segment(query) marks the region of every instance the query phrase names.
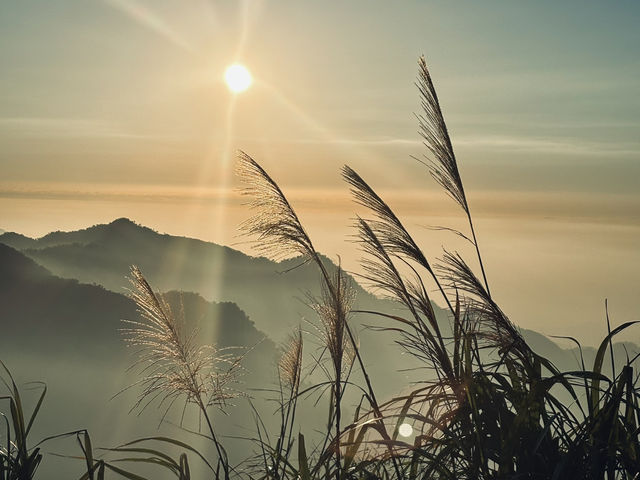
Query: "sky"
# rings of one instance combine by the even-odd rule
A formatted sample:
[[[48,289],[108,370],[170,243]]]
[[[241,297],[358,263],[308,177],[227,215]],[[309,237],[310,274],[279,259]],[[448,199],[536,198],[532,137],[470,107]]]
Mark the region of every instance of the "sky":
[[[640,3],[633,1],[508,2],[504,1],[326,1],[28,0],[0,3],[0,228],[37,237],[53,230],[73,230],[125,216],[163,232],[212,240],[251,252],[236,230],[248,212],[239,199],[233,168],[235,152],[241,148],[261,163],[284,188],[319,248],[357,273],[359,253],[348,239],[354,208],[338,170],[347,163],[383,194],[434,259],[442,254],[442,247],[463,248],[452,238],[426,228],[430,226],[465,227],[459,212],[412,157],[426,154],[417,131],[418,96],[415,86],[418,56],[424,54],[432,72],[463,176],[494,296],[516,324],[550,334],[573,335],[593,345],[605,334],[604,299],[608,297],[613,324],[640,318],[640,188],[640,28]],[[255,83],[245,93],[232,94],[223,82],[224,69],[235,62],[248,66]]]

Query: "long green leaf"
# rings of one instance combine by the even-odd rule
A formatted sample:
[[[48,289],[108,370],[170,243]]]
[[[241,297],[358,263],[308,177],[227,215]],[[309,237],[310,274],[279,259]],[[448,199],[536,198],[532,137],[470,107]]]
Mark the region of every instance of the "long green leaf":
[[[596,355],[594,363],[593,372],[599,374],[601,373],[604,358],[607,348],[609,347],[611,338],[625,329],[639,322],[640,321],[629,321],[617,327],[607,335],[601,343]],[[596,377],[591,384],[591,412],[597,412],[599,407],[600,391],[600,380]]]
[[[47,387],[45,383],[41,382],[35,382],[43,387],[43,390],[33,411],[29,420],[26,430],[25,434],[28,435],[30,431],[40,409],[42,405],[47,392]]]
[[[304,435],[301,433],[299,433],[298,444],[298,456],[299,470],[300,480],[311,480],[311,476],[309,467],[307,454],[305,444]]]
[[[157,441],[172,444],[183,448],[194,453],[208,466],[211,471],[216,471],[212,466],[202,454],[197,450],[186,443],[173,439],[169,437],[157,436],[153,437],[146,437],[134,440],[126,443],[117,448],[126,447],[140,443],[150,441]]]
[[[119,468],[113,465],[106,463],[105,464],[106,468],[130,480],[149,480],[149,479],[125,470]]]

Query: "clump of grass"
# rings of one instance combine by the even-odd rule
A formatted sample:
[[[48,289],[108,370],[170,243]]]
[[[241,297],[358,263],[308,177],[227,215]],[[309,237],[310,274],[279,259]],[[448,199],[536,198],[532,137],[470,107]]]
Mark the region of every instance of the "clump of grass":
[[[635,478],[639,474],[640,431],[637,427],[640,417],[637,377],[632,381],[633,359],[627,361],[620,375],[608,378],[602,374],[602,362],[607,348],[611,348],[611,337],[630,325],[624,324],[612,331],[601,344],[593,369],[561,372],[548,360],[534,353],[519,331],[500,308],[491,295],[466,195],[447,128],[426,62],[420,58],[418,84],[423,112],[419,117],[420,132],[430,155],[425,163],[433,177],[464,211],[468,219],[471,237],[482,275],[481,281],[461,254],[446,251],[434,268],[391,209],[357,173],[346,166],[343,175],[352,188],[356,201],[369,209],[375,217],[370,220],[359,219],[357,223],[360,241],[366,256],[362,264],[366,280],[405,307],[408,316],[395,316],[372,312],[394,322],[381,330],[399,332],[401,346],[432,369],[435,379],[425,379],[422,386],[385,404],[384,408],[401,419],[411,419],[420,432],[413,444],[405,446],[404,478]],[[449,307],[452,337],[444,337],[433,313],[423,272],[434,282]],[[384,469],[384,462],[378,462],[374,470]],[[562,398],[569,398],[573,405],[568,406]],[[575,389],[583,385],[582,397]],[[447,297],[455,295],[455,305]]]
[[[322,300],[313,304],[323,324],[322,334],[333,365],[333,404],[335,423],[334,447],[336,464],[335,475],[339,480],[341,473],[341,461],[340,434],[342,387],[342,376],[346,338],[348,336],[354,350],[358,348],[347,323],[351,297],[348,281],[339,268],[334,276],[328,271],[296,214],[280,188],[261,166],[246,154],[240,151],[237,172],[246,186],[241,193],[251,198],[250,205],[256,213],[242,227],[246,234],[257,238],[255,243],[258,249],[274,258],[280,258],[293,254],[302,255],[305,262],[313,261],[321,273],[323,291]]]
[[[0,411],[0,415],[4,421],[4,435],[6,442],[0,446],[0,480],[28,480],[34,478],[38,467],[42,460],[42,454],[38,445],[29,448],[29,435],[42,405],[47,391],[46,385],[42,383],[37,383],[33,385],[42,389],[35,407],[28,418],[24,409],[21,394],[9,370],[4,363],[0,360],[0,381],[6,390],[6,394],[0,396],[0,401],[8,403],[9,409],[8,415]]]
[[[481,272],[479,277],[461,253],[444,251],[441,260],[430,260],[389,206],[359,174],[347,166],[342,175],[351,188],[356,202],[368,208],[374,217],[357,219],[358,238],[365,255],[362,265],[366,282],[404,306],[405,316],[363,311],[390,321],[379,330],[399,334],[398,344],[430,369],[433,375],[405,394],[380,405],[365,373],[370,408],[348,427],[350,443],[344,465],[336,454],[336,476],[346,475],[345,466],[360,476],[379,478],[469,478],[609,478],[635,478],[639,475],[640,431],[640,400],[630,359],[619,374],[610,379],[602,374],[602,362],[607,348],[611,348],[611,337],[630,325],[626,324],[612,331],[602,343],[592,369],[560,372],[549,360],[535,353],[492,296],[469,205],[452,144],[427,63],[420,57],[418,81],[422,112],[418,117],[420,133],[428,152],[425,163],[434,179],[462,209],[467,218],[471,234],[453,231],[471,242]],[[259,214],[246,224],[247,232],[256,236],[259,247],[269,252],[301,254],[305,259],[317,262],[331,297],[324,304],[329,312],[336,312],[338,282],[329,276],[307,235],[279,187],[253,159],[241,153],[240,168],[250,186],[248,191]],[[397,430],[391,438],[384,427],[384,417],[400,422],[410,419],[419,433],[411,445],[397,439]],[[433,282],[448,308],[450,326],[444,330],[433,309],[429,282]],[[298,471],[307,479],[319,471],[317,466],[309,466],[302,437]],[[333,360],[341,345],[337,336],[327,336],[327,347]],[[384,447],[377,458],[364,455],[365,443]],[[335,334],[333,317],[320,308],[320,313]],[[339,379],[338,362],[334,361],[334,378]],[[339,446],[339,422],[333,440]],[[354,461],[360,448],[364,454],[359,462]],[[339,407],[339,395],[334,402]]]
[[[28,417],[26,414],[21,393],[11,373],[4,363],[0,360],[0,382],[6,389],[6,395],[0,395],[0,401],[6,401],[9,406],[9,411],[0,410],[0,416],[4,421],[5,429],[3,433],[7,443],[0,444],[0,480],[30,480],[34,479],[44,458],[43,446],[53,441],[74,437],[81,452],[81,456],[52,454],[82,461],[84,466],[78,480],[104,480],[109,472],[115,474],[120,478],[126,478],[134,480],[146,480],[145,478],[118,465],[121,462],[144,463],[163,466],[180,480],[190,480],[189,466],[186,454],[182,453],[177,461],[165,453],[150,448],[140,448],[136,445],[140,440],[112,449],[100,449],[109,452],[117,452],[125,455],[111,460],[106,460],[94,450],[89,433],[86,429],[51,435],[34,444],[30,444],[30,434],[46,397],[47,389],[43,382],[30,382],[30,389],[40,391],[36,404]],[[194,450],[186,444],[181,444],[187,450]],[[167,438],[168,443],[181,443]]]
[[[296,392],[299,388],[302,370],[302,364],[303,342],[302,331],[299,326],[289,337],[278,364],[279,376],[280,380],[292,391]]]
[[[343,396],[343,367],[350,364],[351,360],[345,361],[345,355],[355,358],[366,383],[365,393],[370,405],[378,414],[378,428],[382,431],[385,438],[390,438],[386,430],[371,381],[360,353],[357,341],[348,323],[348,318],[353,297],[350,281],[339,266],[333,275],[326,267],[290,203],[278,185],[258,163],[244,152],[239,152],[237,167],[237,172],[245,186],[241,193],[250,198],[249,205],[256,213],[241,226],[245,234],[253,238],[257,249],[275,259],[283,258],[292,255],[301,255],[305,263],[310,261],[314,263],[320,272],[323,295],[320,301],[312,302],[322,324],[321,335],[325,342],[325,347],[329,352],[333,368],[332,407],[330,415],[334,420],[335,435],[331,444],[335,457],[335,467],[334,474],[338,480],[342,475],[341,448],[341,404]]]

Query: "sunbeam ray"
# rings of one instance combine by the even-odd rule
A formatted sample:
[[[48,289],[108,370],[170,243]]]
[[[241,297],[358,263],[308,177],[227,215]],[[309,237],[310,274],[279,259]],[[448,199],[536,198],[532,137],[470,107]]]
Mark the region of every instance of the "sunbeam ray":
[[[173,44],[192,54],[198,54],[197,50],[184,38],[180,34],[174,30],[162,19],[149,9],[132,0],[103,0],[103,2],[119,10],[140,25],[158,34]]]
[[[363,159],[371,159],[377,157],[378,153],[371,149],[365,148],[363,142],[341,136],[335,131],[324,125],[305,111],[274,86],[262,80],[256,80],[256,86],[260,86],[266,90],[283,106],[299,120],[310,130],[319,136],[321,141],[325,141],[329,144],[338,146],[341,150],[348,151],[354,158]]]

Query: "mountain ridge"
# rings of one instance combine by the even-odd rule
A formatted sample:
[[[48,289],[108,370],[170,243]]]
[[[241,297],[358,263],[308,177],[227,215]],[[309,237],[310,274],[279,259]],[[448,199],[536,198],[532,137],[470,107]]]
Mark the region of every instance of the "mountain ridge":
[[[101,446],[113,446],[134,438],[158,435],[158,418],[155,409],[143,416],[126,414],[136,402],[140,389],[136,386],[145,365],[130,371],[138,356],[123,338],[121,329],[127,325],[121,320],[139,321],[139,315],[135,304],[130,298],[95,284],[88,284],[56,276],[30,258],[9,246],[0,243],[0,359],[8,366],[17,382],[40,381],[46,384],[48,391],[39,420],[34,428],[34,438],[43,438],[56,433],[88,428],[94,442]],[[184,320],[187,331],[197,331],[197,343],[214,346],[223,355],[243,356],[242,371],[237,387],[243,396],[249,396],[252,388],[272,388],[276,383],[278,348],[237,305],[230,302],[210,303],[195,293],[172,291],[164,294],[177,316],[184,310]],[[220,412],[213,412],[220,427],[229,432],[238,421],[245,429],[252,426],[254,411],[248,403],[240,400],[233,410],[234,416],[226,416]],[[75,474],[75,462],[67,462],[49,467],[52,478],[79,478],[82,474]],[[252,405],[270,422],[273,405],[257,398]],[[181,404],[171,417],[180,419]],[[240,453],[245,451],[241,444],[231,450]],[[178,430],[170,434],[179,438],[185,433]],[[28,391],[26,395],[29,402],[32,396]]]
[[[274,387],[280,338],[272,338],[271,326],[278,326],[280,334],[287,334],[293,324],[302,324],[305,331],[305,362],[310,362],[320,353],[321,341],[309,337],[316,327],[309,307],[295,298],[294,292],[319,294],[319,277],[312,265],[300,265],[300,258],[275,262],[200,240],[161,234],[125,219],[75,232],[60,232],[27,242],[31,246],[21,251],[2,243],[16,239],[24,245],[24,236],[0,234],[0,328],[0,349],[4,360],[9,359],[15,373],[28,380],[43,380],[59,390],[50,401],[55,431],[69,431],[74,418],[89,418],[88,423],[77,427],[88,427],[93,432],[112,431],[110,419],[127,411],[122,402],[107,407],[101,422],[91,416],[95,407],[121,389],[131,404],[133,391],[128,393],[126,369],[131,362],[119,332],[122,319],[136,318],[135,304],[125,296],[126,279],[131,263],[138,263],[153,287],[165,292],[173,304],[183,303],[190,327],[200,326],[204,342],[222,347],[240,346],[246,349],[247,386],[268,393]],[[385,400],[395,396],[409,385],[429,379],[429,372],[409,355],[400,354],[392,335],[375,333],[365,327],[373,319],[354,316],[351,321],[360,338],[361,352],[377,395]],[[543,334],[521,328],[526,340],[535,351],[553,362],[561,371],[580,370],[578,349],[564,349]],[[380,299],[356,285],[365,308],[403,315],[394,302]],[[145,422],[136,425],[130,434],[118,430],[119,438],[97,437],[102,445],[112,445],[124,438],[155,434]],[[220,261],[227,266],[216,271],[215,283],[221,283],[226,288],[207,296],[201,293],[212,285],[208,275],[212,261]],[[252,415],[242,404],[229,418],[221,414],[219,420],[231,428],[238,428],[234,422],[250,420]],[[624,361],[627,351],[638,350],[635,344],[613,343],[616,362]],[[302,416],[308,426],[322,421],[311,406]],[[586,366],[593,365],[596,348],[583,347]],[[266,399],[256,400],[265,402],[259,407],[272,421],[273,405]],[[74,409],[68,410],[69,395],[79,384],[83,387],[74,398]],[[345,412],[359,400],[348,395],[345,399]],[[440,320],[448,326],[446,312],[437,307]],[[239,445],[234,451],[243,452],[245,447]]]
[[[297,324],[306,325],[314,313],[301,299],[320,294],[318,275],[312,265],[300,265],[299,257],[275,262],[263,257],[249,255],[230,247],[192,238],[162,234],[126,218],[119,218],[108,224],[101,224],[71,232],[53,232],[31,242],[22,252],[57,275],[77,279],[86,283],[97,283],[112,291],[123,292],[126,287],[125,277],[131,264],[137,264],[153,285],[162,291],[177,290],[196,292],[206,300],[219,302],[230,301],[246,311],[259,330],[264,331],[277,342],[282,341]],[[564,363],[567,356],[575,357],[574,348],[564,348],[546,336],[528,329],[521,329],[529,342],[552,360]],[[363,288],[354,280],[359,300],[369,310],[381,309],[396,314],[398,309],[395,303],[377,297]],[[374,352],[391,342],[378,335],[371,335],[360,328]],[[10,232],[0,235],[0,243],[23,242],[25,237]],[[595,355],[595,348],[583,347],[587,359]],[[446,312],[436,306],[436,312],[440,318],[446,318]],[[323,256],[323,261],[332,264],[331,260]],[[392,362],[400,370],[399,362]]]
[[[120,331],[122,320],[138,320],[137,308],[132,300],[121,293],[114,292],[98,284],[86,284],[74,279],[61,278],[12,247],[0,243],[0,306],[0,324],[5,330],[13,325],[31,329],[41,327],[47,324],[52,325],[52,332],[61,328],[69,321],[71,328],[81,328],[84,322],[80,321],[80,317],[85,316],[92,319],[85,333],[98,334],[102,343],[122,343]],[[214,328],[218,334],[216,338],[224,338],[221,343],[223,347],[243,346],[252,347],[259,342],[266,340],[271,350],[275,353],[276,347],[265,332],[261,332],[241,308],[233,302],[209,302],[196,293],[190,292],[169,291],[164,294],[170,303],[184,308],[193,314],[184,316],[187,322],[193,324],[195,318],[207,318],[218,325]],[[239,338],[233,327],[240,327],[248,336],[249,340]],[[88,306],[93,306],[86,315],[82,310]],[[220,324],[227,318],[233,319],[224,325]],[[3,335],[5,340],[11,336]]]

